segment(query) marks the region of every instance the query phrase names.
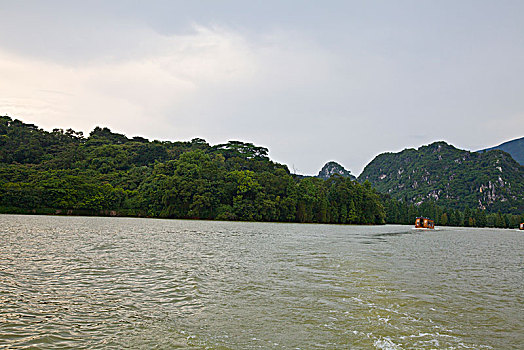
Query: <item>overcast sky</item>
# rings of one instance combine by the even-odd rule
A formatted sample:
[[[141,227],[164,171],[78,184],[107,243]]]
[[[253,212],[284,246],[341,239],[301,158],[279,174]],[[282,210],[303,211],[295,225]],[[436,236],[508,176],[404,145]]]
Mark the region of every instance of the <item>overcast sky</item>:
[[[524,1],[418,1],[102,1],[0,1],[0,113],[50,130],[54,128],[71,128],[88,134],[97,124],[127,135],[174,141],[201,137],[214,144],[232,140],[241,140],[270,148],[270,157],[301,174],[316,174],[326,161],[336,160],[357,175],[379,153],[404,149],[443,140],[463,149],[476,150],[524,136]]]

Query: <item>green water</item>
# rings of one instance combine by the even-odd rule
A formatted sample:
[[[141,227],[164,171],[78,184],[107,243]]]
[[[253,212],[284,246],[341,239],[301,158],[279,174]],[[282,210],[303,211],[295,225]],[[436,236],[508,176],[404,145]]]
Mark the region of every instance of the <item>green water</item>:
[[[431,231],[416,231],[406,226],[345,226],[162,220],[114,218],[58,217],[0,215],[0,348],[85,349],[157,348],[230,349],[523,349],[524,340],[524,233],[513,230],[447,228]]]

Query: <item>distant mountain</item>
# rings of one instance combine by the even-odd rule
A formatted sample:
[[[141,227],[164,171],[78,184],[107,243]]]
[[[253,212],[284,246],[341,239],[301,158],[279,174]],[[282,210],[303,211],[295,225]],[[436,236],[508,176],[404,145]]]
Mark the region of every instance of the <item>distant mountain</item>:
[[[430,200],[434,200],[444,206],[461,209],[467,206],[487,209],[492,212],[500,210],[504,212],[521,213],[524,209],[524,167],[515,161],[509,154],[499,150],[481,153],[461,150],[444,142],[437,142],[415,149],[407,149],[397,153],[382,153],[366,166],[359,178],[361,182],[367,180],[381,192],[388,193],[394,198],[417,204]]]
[[[480,152],[484,152],[492,150],[500,150],[504,151],[508,153],[518,162],[522,165],[524,165],[524,137],[505,142],[497,146],[477,151]]]
[[[331,162],[326,163],[320,171],[317,177],[326,180],[330,178],[332,176],[336,174],[341,176],[344,177],[348,177],[354,180],[356,180],[356,176],[352,175],[350,171],[345,169],[343,166],[336,162],[333,161],[329,161]]]

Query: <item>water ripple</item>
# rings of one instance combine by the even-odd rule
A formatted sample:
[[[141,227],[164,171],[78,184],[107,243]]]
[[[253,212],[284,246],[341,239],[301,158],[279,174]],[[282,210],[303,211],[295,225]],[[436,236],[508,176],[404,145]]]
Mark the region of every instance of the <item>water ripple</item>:
[[[0,215],[0,348],[85,349],[159,348],[210,349],[248,349],[263,348],[296,349],[324,348],[381,349],[517,349],[524,341],[522,260],[524,253],[522,235],[515,231],[450,229],[431,232],[416,232],[404,226],[342,226],[70,217],[48,217]]]

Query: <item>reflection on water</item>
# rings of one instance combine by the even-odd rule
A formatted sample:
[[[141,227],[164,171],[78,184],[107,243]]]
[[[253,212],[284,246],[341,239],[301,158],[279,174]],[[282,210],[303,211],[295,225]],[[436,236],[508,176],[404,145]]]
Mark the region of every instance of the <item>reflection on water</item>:
[[[378,349],[519,349],[524,342],[523,297],[524,234],[505,230],[445,228],[435,231],[417,231],[405,226],[353,226],[215,222],[112,218],[50,217],[1,215],[0,220],[0,348],[167,348],[252,349],[257,348],[298,349],[327,348]]]

